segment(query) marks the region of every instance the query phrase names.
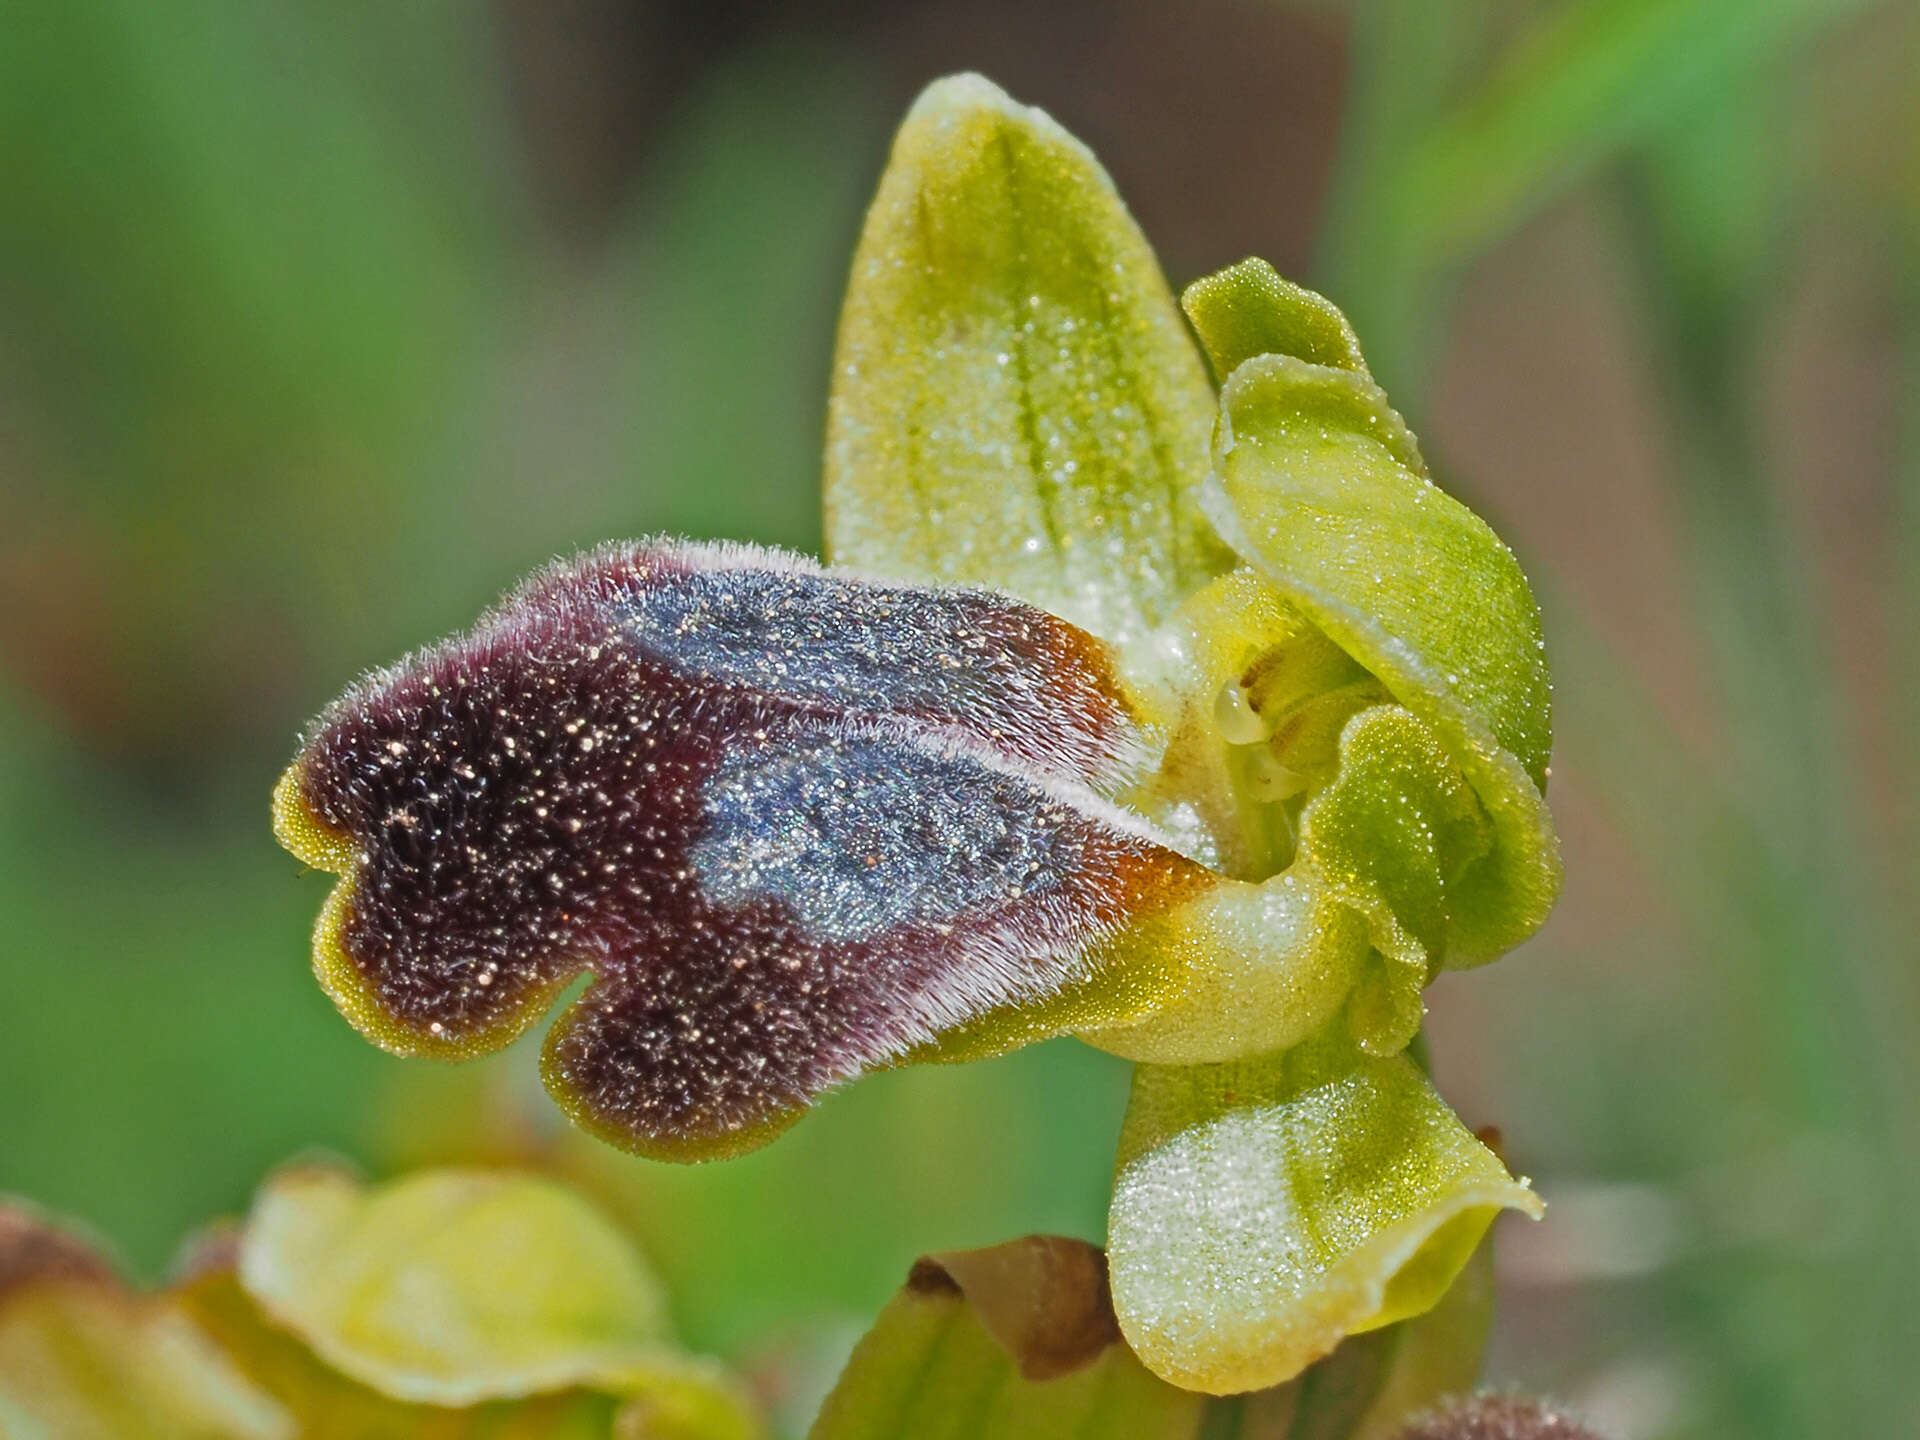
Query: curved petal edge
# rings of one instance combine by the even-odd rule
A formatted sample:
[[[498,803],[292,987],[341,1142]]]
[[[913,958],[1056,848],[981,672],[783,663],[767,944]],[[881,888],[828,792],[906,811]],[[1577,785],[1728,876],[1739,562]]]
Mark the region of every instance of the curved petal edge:
[[[1122,1136],[1108,1240],[1113,1294],[1123,1334],[1148,1367],[1178,1386],[1224,1395],[1284,1382],[1351,1335],[1423,1313],[1442,1298],[1499,1210],[1510,1207],[1537,1218],[1543,1209],[1535,1193],[1464,1127],[1408,1056],[1366,1057],[1336,1024],[1298,1047],[1253,1060],[1214,1066],[1139,1068]]]

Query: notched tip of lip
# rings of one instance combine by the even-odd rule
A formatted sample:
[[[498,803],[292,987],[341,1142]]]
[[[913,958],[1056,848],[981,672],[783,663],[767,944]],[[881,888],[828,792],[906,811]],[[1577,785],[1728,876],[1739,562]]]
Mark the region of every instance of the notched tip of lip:
[[[573,968],[531,987],[512,1004],[474,1027],[450,1029],[439,1023],[411,1021],[385,1001],[351,953],[345,934],[355,892],[351,876],[341,879],[331,891],[315,925],[312,967],[322,990],[354,1029],[377,1047],[399,1058],[425,1058],[455,1062],[478,1058],[500,1050],[537,1025],[578,972]]]
[[[272,830],[277,843],[305,865],[330,874],[346,876],[357,855],[357,849],[349,836],[320,819],[313,811],[304,794],[304,766],[297,760],[282,776],[275,786],[271,804]]]
[[[795,1127],[812,1107],[810,1100],[776,1105],[761,1116],[736,1127],[697,1127],[683,1131],[644,1128],[627,1118],[604,1110],[574,1081],[564,1054],[569,1029],[580,1019],[579,1009],[587,1000],[576,1000],[554,1020],[540,1049],[540,1079],[563,1116],[582,1132],[631,1156],[679,1165],[702,1165],[713,1160],[732,1160],[770,1144]]]

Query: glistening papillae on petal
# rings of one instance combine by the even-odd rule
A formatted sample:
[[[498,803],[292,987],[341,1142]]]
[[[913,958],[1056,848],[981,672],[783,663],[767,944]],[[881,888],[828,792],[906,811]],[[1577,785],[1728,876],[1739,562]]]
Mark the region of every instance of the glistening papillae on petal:
[[[1126,776],[1143,741],[1102,645],[1063,621],[991,593],[871,584],[765,551],[642,544],[605,549],[534,580],[462,638],[433,648],[359,685],[321,719],[284,783],[275,809],[282,841],[308,862],[343,874],[316,931],[316,968],[343,1011],[371,1038],[397,1052],[461,1056],[497,1047],[532,1023],[573,975],[590,969],[596,981],[550,1032],[544,1056],[549,1088],[580,1123],[629,1149],[693,1159],[747,1148],[775,1134],[824,1088],[1003,1010],[1062,1027],[1128,1018],[1153,1004],[1154,966],[1123,964],[1109,941],[1210,887],[1215,879],[1093,791]]]
[[[1279,1054],[1222,1066],[1140,1067],[1122,1136],[1108,1239],[1114,1300],[1127,1340],[1153,1370],[1182,1386],[1218,1393],[1255,1389],[1287,1379],[1350,1335],[1427,1310],[1446,1290],[1501,1207],[1539,1214],[1539,1202],[1454,1116],[1408,1057],[1365,1057],[1337,1027]]]
[[[1093,154],[1041,111],[1017,104],[981,76],[961,75],[930,85],[901,126],[855,255],[840,323],[825,462],[826,535],[829,557],[884,575],[921,581],[990,583],[1114,641],[1137,641],[1232,559],[1195,506],[1216,406],[1203,366],[1151,251]]]

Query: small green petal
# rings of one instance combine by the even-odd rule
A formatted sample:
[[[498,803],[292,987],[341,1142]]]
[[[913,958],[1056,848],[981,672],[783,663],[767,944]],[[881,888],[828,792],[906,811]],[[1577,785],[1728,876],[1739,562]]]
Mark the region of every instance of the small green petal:
[[[1356,1038],[1371,1054],[1397,1054],[1420,1028],[1420,992],[1451,949],[1450,879],[1479,862],[1491,845],[1490,829],[1473,792],[1426,725],[1398,706],[1380,705],[1356,714],[1339,736],[1339,766],[1334,780],[1308,804],[1302,816],[1301,855],[1336,896],[1366,917],[1373,951],[1349,1018]]]
[[[856,252],[843,310],[830,401],[825,487],[827,547],[832,559],[888,578],[993,584],[1117,643],[1138,639],[1231,560],[1196,508],[1216,406],[1204,366],[1147,244],[1092,153],[1042,112],[1019,105],[978,75],[936,81],[920,98],[901,127]]]
[[[1365,1057],[1337,1025],[1289,1051],[1219,1066],[1139,1068],[1122,1134],[1109,1240],[1114,1301],[1125,1336],[1147,1366],[1176,1385],[1222,1394],[1278,1385],[1333,1349],[1344,1336],[1419,1314],[1441,1298],[1502,1206],[1538,1215],[1540,1203],[1454,1116],[1408,1057]]]
[[[1429,481],[1412,436],[1367,375],[1278,354],[1263,354],[1241,363],[1225,386],[1207,509],[1224,536],[1311,622],[1383,683],[1395,699],[1431,728],[1482,801],[1492,825],[1492,843],[1485,860],[1449,881],[1452,939],[1447,964],[1472,964],[1494,958],[1539,928],[1559,891],[1558,849],[1542,796],[1549,747],[1550,693],[1536,606],[1512,554],[1485,524]]]
[[[624,1396],[694,1387],[722,1390],[718,1368],[671,1347],[658,1284],[625,1237],[573,1193],[540,1177],[503,1172],[432,1170],[372,1189],[333,1169],[305,1168],[283,1172],[262,1188],[240,1243],[239,1277],[248,1296],[331,1368],[393,1399],[450,1407],[583,1388]]]
[[[1284,279],[1265,260],[1250,258],[1191,284],[1180,297],[1218,377],[1223,383],[1241,363],[1257,355],[1271,353],[1291,355],[1318,365],[1368,373],[1357,338],[1343,313],[1326,298]]]
[[[858,1346],[809,1434],[809,1440],[1198,1440],[1205,1398],[1173,1387],[1151,1375],[1118,1339],[1098,1250],[1081,1242],[1050,1237],[1031,1237],[1000,1246],[922,1261]]]

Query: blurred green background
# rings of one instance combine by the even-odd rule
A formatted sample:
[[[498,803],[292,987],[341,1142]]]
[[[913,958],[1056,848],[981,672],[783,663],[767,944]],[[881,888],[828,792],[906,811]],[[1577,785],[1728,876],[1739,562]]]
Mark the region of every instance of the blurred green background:
[[[860,213],[904,104],[934,74],[977,67],[1081,133],[1111,168],[1176,282],[1256,252],[1343,304],[1446,481],[1513,540],[1542,594],[1560,690],[1555,799],[1571,885],[1548,932],[1505,964],[1433,992],[1436,1074],[1470,1124],[1495,1123],[1555,1207],[1546,1226],[1503,1228],[1494,1380],[1554,1394],[1631,1437],[1909,1435],[1920,1411],[1920,764],[1920,7],[1845,0],[1378,0],[1374,3],[949,0],[495,0],[491,2],[32,0],[0,9],[0,1186],[86,1219],[150,1277],[192,1224],[240,1206],[267,1166],[319,1146],[373,1169],[473,1156],[537,1160],[576,1175],[633,1225],[671,1281],[688,1338],[740,1358],[797,1413],[916,1253],[1048,1229],[1099,1238],[1125,1067],[1066,1041],[986,1065],[865,1080],[764,1153],[690,1171],[630,1160],[563,1134],[522,1052],[458,1069],[388,1060],[352,1034],[309,979],[306,936],[324,887],[270,844],[265,797],[304,720],[358,671],[455,627],[539,561],[607,536],[673,532],[812,547],[831,326]]]

